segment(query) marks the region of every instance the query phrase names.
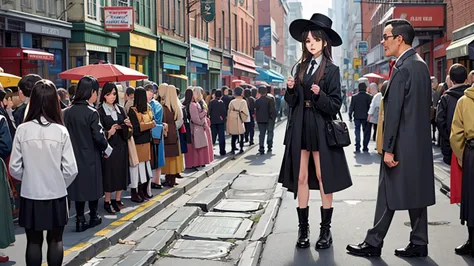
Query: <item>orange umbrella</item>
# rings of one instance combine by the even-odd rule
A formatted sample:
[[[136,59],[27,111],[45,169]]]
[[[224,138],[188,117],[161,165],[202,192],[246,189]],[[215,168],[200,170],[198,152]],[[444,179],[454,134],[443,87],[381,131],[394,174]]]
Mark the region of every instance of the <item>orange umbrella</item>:
[[[75,68],[65,71],[59,74],[59,78],[67,80],[78,80],[87,75],[93,76],[98,79],[99,82],[117,82],[135,80],[140,80],[147,79],[148,76],[130,68],[119,65],[111,64],[96,64],[92,65],[88,65]]]

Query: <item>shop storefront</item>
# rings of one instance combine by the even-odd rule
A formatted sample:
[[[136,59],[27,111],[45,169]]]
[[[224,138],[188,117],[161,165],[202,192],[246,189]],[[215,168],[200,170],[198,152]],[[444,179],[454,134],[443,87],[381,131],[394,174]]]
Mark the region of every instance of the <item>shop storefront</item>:
[[[188,63],[188,76],[190,80],[190,85],[195,86],[200,86],[206,91],[210,91],[209,82],[209,74],[208,70],[209,58],[209,45],[204,42],[194,38],[191,38],[191,57]]]
[[[90,23],[79,22],[81,23],[73,23],[72,36],[69,48],[70,64],[70,68],[73,68],[90,64],[109,63],[115,63],[115,54],[118,44],[119,34],[106,31],[101,27]]]
[[[242,54],[233,53],[233,58],[234,63],[233,68],[233,80],[241,80],[248,84],[251,84],[253,80],[255,80],[256,76],[259,74],[256,70],[256,67],[254,59],[249,57]],[[232,86],[235,87],[235,83],[239,83],[237,82],[233,82]]]
[[[232,55],[228,54],[224,52],[223,55],[222,59],[221,77],[222,81],[221,85],[224,86],[231,87],[232,85],[232,77],[233,73],[232,66],[233,64]]]
[[[445,78],[447,74],[447,69],[446,50],[448,46],[449,46],[451,42],[446,42],[446,37],[443,37],[438,39],[434,41],[433,55],[434,59],[433,75],[437,78],[439,82],[444,82]]]
[[[164,82],[175,86],[183,92],[187,88],[188,84],[188,78],[186,74],[186,61],[188,45],[185,43],[167,36],[160,36],[159,49],[159,68],[158,73],[160,73],[159,78],[159,82],[162,83]]]
[[[119,46],[117,50],[116,59],[117,64],[126,66],[138,71],[147,75],[149,80],[155,81],[156,63],[156,54],[157,48],[156,37],[146,36],[137,32],[128,32],[126,33],[120,33]],[[130,86],[136,86],[136,81],[130,81]]]
[[[212,49],[209,56],[209,73],[210,85],[210,89],[217,89],[222,87],[221,79],[222,59],[222,54],[219,50],[213,49]]]
[[[270,84],[275,85],[282,83],[284,83],[284,76],[275,71],[270,69],[258,68],[255,70],[259,73],[256,77],[255,80],[258,81],[262,81]]]
[[[59,87],[65,87],[66,81],[59,79],[59,73],[67,69],[69,40],[71,37],[71,23],[58,20],[28,16],[21,12],[15,11],[2,11],[0,17],[0,31],[2,38],[0,38],[0,65],[5,72],[20,76],[28,74],[37,74],[54,82]]]
[[[454,31],[453,34],[453,39],[449,46],[447,47],[446,52],[446,59],[450,60],[447,67],[455,63],[459,63],[465,66],[469,71],[474,70],[474,34],[472,34],[474,27],[474,23]]]

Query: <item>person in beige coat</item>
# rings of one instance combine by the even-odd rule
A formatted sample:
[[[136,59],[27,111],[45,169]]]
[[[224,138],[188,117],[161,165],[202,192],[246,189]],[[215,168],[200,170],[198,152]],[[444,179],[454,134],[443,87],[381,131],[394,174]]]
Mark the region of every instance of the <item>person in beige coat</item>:
[[[474,205],[474,86],[464,91],[464,95],[458,100],[454,114],[451,130],[450,141],[451,146],[458,163],[462,167],[461,190],[461,201],[460,212],[461,224],[467,224],[469,236],[468,241],[455,249],[455,253],[459,255],[469,255],[474,256],[474,211],[472,206]]]
[[[227,130],[230,135],[232,135],[232,149],[231,153],[235,154],[236,149],[236,142],[239,141],[240,147],[240,153],[243,153],[244,139],[245,128],[244,123],[248,120],[249,116],[249,110],[246,102],[242,96],[243,90],[240,86],[234,89],[234,94],[235,98],[229,104],[227,120]]]

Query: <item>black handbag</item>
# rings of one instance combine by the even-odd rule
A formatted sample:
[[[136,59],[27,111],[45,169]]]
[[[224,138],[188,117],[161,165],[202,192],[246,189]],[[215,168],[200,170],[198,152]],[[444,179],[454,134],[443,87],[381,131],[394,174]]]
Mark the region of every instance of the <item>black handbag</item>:
[[[336,120],[334,120],[326,121],[326,132],[327,142],[329,147],[345,147],[350,145],[351,143],[349,132],[349,130],[346,123],[343,121],[341,113],[339,111],[339,118],[338,120],[336,115]]]

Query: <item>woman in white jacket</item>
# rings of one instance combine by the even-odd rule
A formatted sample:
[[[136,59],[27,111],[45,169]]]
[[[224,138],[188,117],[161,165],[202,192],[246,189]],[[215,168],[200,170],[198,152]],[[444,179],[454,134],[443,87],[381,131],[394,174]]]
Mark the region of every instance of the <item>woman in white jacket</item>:
[[[373,141],[377,140],[376,139],[376,136],[378,123],[379,111],[382,98],[382,95],[380,91],[381,85],[377,87],[377,84],[371,82],[370,87],[370,92],[373,96],[371,104],[368,113],[368,122],[372,124],[373,130]]]
[[[47,230],[47,241],[48,245],[47,260],[49,266],[61,266],[63,259],[63,248],[62,237],[64,228],[68,221],[67,188],[74,180],[78,172],[76,161],[68,131],[63,125],[59,99],[54,83],[48,80],[40,80],[34,85],[31,95],[28,112],[24,121],[17,129],[13,144],[10,162],[10,174],[16,179],[22,181],[19,221],[20,226],[25,228],[27,238],[26,255],[26,265],[42,265],[42,255],[43,231]]]

